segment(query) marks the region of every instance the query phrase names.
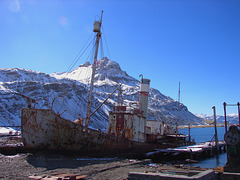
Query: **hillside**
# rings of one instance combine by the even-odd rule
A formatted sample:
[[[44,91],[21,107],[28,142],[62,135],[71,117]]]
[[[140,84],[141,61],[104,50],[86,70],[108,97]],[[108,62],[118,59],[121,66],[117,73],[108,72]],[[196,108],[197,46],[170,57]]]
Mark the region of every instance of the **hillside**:
[[[237,113],[235,114],[228,114],[226,117],[228,123],[231,124],[238,124],[239,122],[239,118]],[[195,115],[198,116],[200,118],[207,120],[212,120],[213,122],[214,118],[213,115],[208,115],[203,114],[199,115]],[[216,119],[217,123],[219,123],[224,124],[225,120],[225,117],[222,115],[216,115]]]
[[[1,99],[0,104],[1,108],[0,121],[0,125],[20,125],[20,112],[22,107],[27,107],[27,102],[25,97],[29,97],[37,102],[32,104],[39,108],[51,108],[65,118],[72,120],[77,119],[80,113],[82,117],[86,117],[86,107],[88,91],[88,85],[90,80],[91,68],[91,64],[88,63],[81,65],[70,73],[58,73],[48,74],[25,69],[14,68],[8,69],[0,69],[0,87]],[[95,78],[95,85],[93,95],[93,106],[92,111],[114,91],[118,84],[122,84],[122,93],[123,103],[126,105],[133,104],[138,101],[138,94],[140,81],[128,75],[127,72],[121,70],[119,64],[106,58],[104,58],[99,61]],[[178,102],[160,93],[157,89],[151,88],[149,98],[149,106],[147,118],[151,120],[158,119],[174,125],[175,126],[178,114]],[[116,92],[92,117],[93,123],[89,124],[94,128],[107,129],[108,111],[112,109],[113,105],[119,101],[118,92]],[[194,125],[205,124],[200,118],[188,111],[187,107],[180,103],[179,120],[179,124],[183,125],[190,123]]]

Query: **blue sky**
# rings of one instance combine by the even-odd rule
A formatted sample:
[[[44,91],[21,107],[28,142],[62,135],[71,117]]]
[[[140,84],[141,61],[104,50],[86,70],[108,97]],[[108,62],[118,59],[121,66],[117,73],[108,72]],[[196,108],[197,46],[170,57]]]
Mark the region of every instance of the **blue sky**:
[[[212,114],[212,106],[216,106],[217,114],[223,115],[223,101],[233,105],[240,101],[240,82],[239,78],[240,60],[240,0],[235,0],[0,0],[0,68],[24,68],[47,73],[66,71],[73,61],[75,57],[91,35],[94,20],[98,20],[102,10],[104,11],[103,18],[104,34],[109,52],[105,49],[104,55],[120,64],[122,69],[135,78],[139,78],[139,74],[143,74],[145,78],[151,79],[151,87],[155,88],[165,95],[177,100],[179,80],[181,84],[181,101],[193,113],[202,114]],[[228,107],[228,113],[237,113],[237,107]],[[85,59],[79,61],[79,64],[85,63]]]

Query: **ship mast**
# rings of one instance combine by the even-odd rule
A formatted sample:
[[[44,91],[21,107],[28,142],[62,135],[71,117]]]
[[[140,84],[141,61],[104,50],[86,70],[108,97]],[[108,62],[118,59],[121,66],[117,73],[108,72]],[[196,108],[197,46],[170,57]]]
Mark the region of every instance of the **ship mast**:
[[[95,21],[94,24],[94,28],[93,30],[96,34],[96,45],[94,58],[94,62],[92,66],[92,73],[90,87],[88,99],[87,113],[86,117],[85,126],[88,126],[88,124],[90,120],[90,113],[91,107],[92,95],[94,79],[95,74],[96,70],[97,58],[98,53],[99,41],[101,37],[101,30],[102,18],[103,12],[102,10],[100,22],[99,21]]]

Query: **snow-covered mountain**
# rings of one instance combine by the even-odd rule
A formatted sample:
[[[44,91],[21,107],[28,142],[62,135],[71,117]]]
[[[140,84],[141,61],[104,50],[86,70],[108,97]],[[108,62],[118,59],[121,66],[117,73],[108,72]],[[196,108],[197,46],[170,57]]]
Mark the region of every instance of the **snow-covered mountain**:
[[[233,113],[235,114],[227,114],[226,118],[229,124],[238,124],[239,122],[239,118],[237,113]],[[198,116],[200,118],[205,119],[214,120],[214,116],[212,115],[200,114],[202,115],[195,115]],[[225,122],[225,118],[224,115],[216,115],[216,121],[219,123],[223,123]]]
[[[86,117],[86,109],[88,90],[89,89],[88,85],[90,81],[90,76],[92,69],[90,63],[81,65],[70,73],[58,73],[48,74],[25,69],[14,68],[10,69],[0,69],[0,125],[20,125],[20,116],[22,107],[27,107],[27,97],[31,98],[32,104],[36,108],[51,108],[65,118],[72,120],[72,121],[78,118],[80,113],[82,117]],[[138,101],[138,95],[140,82],[136,79],[128,75],[126,72],[121,70],[119,64],[106,58],[99,61],[95,78],[95,84],[93,96],[93,103],[92,111],[111,94],[118,85],[121,84],[123,103],[127,105],[132,104]],[[151,87],[150,91],[149,100],[148,119],[153,120],[155,119],[164,121],[175,126],[178,115],[178,102],[162,94],[157,90]],[[117,103],[119,99],[118,92],[116,92],[109,99],[92,117],[91,119],[94,123],[89,124],[93,127],[103,129],[107,128],[108,120],[108,111],[112,109],[113,105]],[[180,103],[179,120],[180,125],[191,123],[196,125],[205,123],[198,117],[197,117],[188,111],[187,107]]]

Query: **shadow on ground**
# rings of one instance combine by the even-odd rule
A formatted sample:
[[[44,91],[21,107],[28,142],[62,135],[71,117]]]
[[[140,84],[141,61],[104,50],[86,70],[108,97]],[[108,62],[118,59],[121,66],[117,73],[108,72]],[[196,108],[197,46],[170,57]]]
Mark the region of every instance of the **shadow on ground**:
[[[92,165],[97,164],[101,164],[113,162],[120,160],[117,158],[94,158],[88,157],[72,156],[68,156],[60,154],[44,153],[37,153],[35,154],[29,154],[26,159],[28,163],[37,168],[38,167],[45,168],[48,170],[52,170],[60,168],[72,168],[72,169],[80,167]]]

